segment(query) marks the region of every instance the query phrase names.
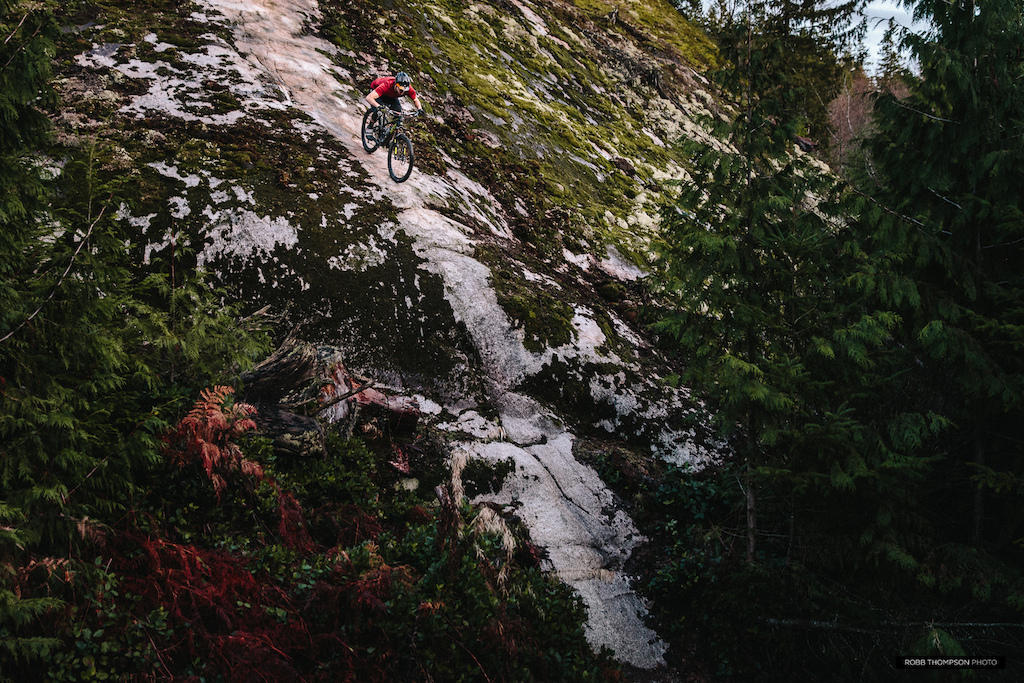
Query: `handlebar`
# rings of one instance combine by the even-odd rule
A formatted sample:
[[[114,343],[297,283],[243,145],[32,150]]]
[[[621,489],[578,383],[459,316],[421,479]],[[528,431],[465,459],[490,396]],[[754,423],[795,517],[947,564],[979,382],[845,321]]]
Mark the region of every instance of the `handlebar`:
[[[383,110],[385,114],[389,116],[409,118],[419,116],[421,113],[426,114],[421,110],[414,110],[410,112],[403,111],[397,112],[385,106],[378,108]]]

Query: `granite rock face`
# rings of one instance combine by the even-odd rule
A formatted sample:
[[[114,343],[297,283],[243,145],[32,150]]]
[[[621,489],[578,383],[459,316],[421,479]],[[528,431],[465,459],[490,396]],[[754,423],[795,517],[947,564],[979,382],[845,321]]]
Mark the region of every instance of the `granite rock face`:
[[[690,115],[711,110],[710,98],[674,46],[656,32],[659,21],[623,12],[612,22],[585,14],[570,2],[521,0],[467,5],[415,0],[364,14],[388,49],[375,52],[325,39],[326,11],[313,0],[200,0],[156,30],[81,33],[87,46],[74,60],[75,72],[60,85],[68,104],[56,125],[67,144],[102,125],[90,114],[99,106],[128,133],[119,142],[148,190],[135,208],[121,212],[148,240],[139,258],[146,263],[184,245],[195,252],[197,263],[257,308],[269,305],[313,347],[334,347],[352,371],[415,403],[418,418],[449,434],[452,459],[515,463],[500,490],[478,498],[515,511],[547,553],[550,570],[578,590],[590,610],[589,639],[636,667],[653,668],[663,662],[664,646],[643,622],[644,606],[630,588],[623,564],[642,537],[595,471],[573,457],[573,444],[581,430],[625,441],[664,461],[697,467],[721,455],[701,406],[671,379],[672,369],[655,349],[637,315],[650,246],[657,237],[657,211],[671,182],[686,179],[674,138],[698,134]],[[389,179],[385,152],[366,155],[359,142],[366,84],[373,75],[411,69],[431,116],[412,124],[418,162],[411,178],[400,186]],[[403,10],[401,26],[416,25],[418,36],[392,36],[380,24]],[[297,424],[298,449],[321,443],[315,427]],[[679,20],[671,6],[656,4],[671,23]],[[355,13],[346,17],[348,35],[358,34]],[[189,37],[171,40],[171,26]]]

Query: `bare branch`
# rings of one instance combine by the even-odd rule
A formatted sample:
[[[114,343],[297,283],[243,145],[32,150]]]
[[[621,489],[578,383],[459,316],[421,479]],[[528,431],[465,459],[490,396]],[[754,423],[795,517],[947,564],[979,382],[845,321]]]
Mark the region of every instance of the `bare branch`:
[[[27,12],[22,18],[18,25],[14,29],[9,36],[5,39],[4,44],[5,45],[10,42],[10,41],[18,31],[27,19],[29,15]]]
[[[103,216],[109,205],[109,201],[103,208],[91,225],[79,244],[66,269],[47,297],[31,315],[6,335],[0,339],[0,343],[5,341],[30,322],[38,315],[46,304],[51,301],[70,272],[74,263],[83,247],[87,242],[93,230]]]
[[[339,396],[333,398],[319,407],[316,412],[321,412],[334,405],[355,395],[374,387],[375,383],[371,381],[366,384],[351,390]]]

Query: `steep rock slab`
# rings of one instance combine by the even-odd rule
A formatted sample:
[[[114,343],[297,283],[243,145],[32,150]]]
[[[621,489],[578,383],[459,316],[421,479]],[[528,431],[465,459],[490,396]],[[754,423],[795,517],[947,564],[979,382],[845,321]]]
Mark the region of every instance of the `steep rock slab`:
[[[507,212],[485,188],[454,167],[439,176],[418,172],[403,186],[389,183],[382,155],[365,156],[358,141],[362,93],[338,80],[345,72],[331,60],[337,49],[307,33],[306,24],[316,19],[316,4],[307,0],[242,2],[206,0],[207,13],[195,17],[223,35],[215,13],[223,13],[234,25],[228,42],[213,34],[193,53],[178,49],[175,63],[139,62],[116,48],[99,44],[79,61],[86,68],[112,70],[146,85],[144,94],[126,98],[123,116],[171,118],[201,127],[196,132],[239,125],[259,126],[270,139],[287,126],[305,146],[320,148],[307,167],[288,165],[297,174],[332,167],[333,188],[311,180],[303,190],[287,172],[277,175],[278,196],[209,168],[156,162],[148,167],[175,189],[161,216],[145,214],[130,219],[153,230],[153,249],[167,248],[181,226],[189,226],[202,262],[262,304],[270,292],[280,300],[296,301],[319,340],[344,346],[365,368],[388,367],[399,384],[443,373],[451,387],[440,394],[445,416],[458,417],[469,404],[488,403],[498,408],[498,443],[460,442],[457,453],[486,459],[508,454],[518,463],[518,473],[496,499],[520,506],[538,542],[548,547],[553,570],[579,590],[589,606],[591,642],[610,646],[620,658],[638,666],[656,666],[663,648],[642,622],[643,608],[620,569],[638,539],[631,521],[620,512],[594,472],[572,459],[572,435],[559,418],[522,393],[532,383],[558,385],[563,397],[602,406],[601,426],[614,432],[635,424],[660,436],[650,442],[662,456],[693,460],[700,447],[672,421],[694,409],[644,369],[634,353],[639,341],[613,313],[602,314],[590,302],[566,293],[565,342],[528,349],[526,328],[509,315],[493,284],[494,270],[478,257],[484,240],[516,251]],[[547,267],[502,255],[501,260],[532,289],[568,292],[570,263]],[[238,104],[228,113],[211,106],[202,83],[220,83]],[[580,260],[631,273],[610,250]],[[408,350],[435,348],[427,363]],[[163,44],[148,40],[152,53],[162,54]]]
[[[576,589],[588,607],[587,637],[593,646],[611,648],[619,660],[648,670],[664,663],[665,644],[642,622],[647,608],[630,587],[623,565],[643,538],[594,470],[576,460],[573,455],[573,435],[561,428],[559,420],[528,397],[511,392],[502,395],[495,429],[483,431],[502,435],[503,441],[463,441],[455,444],[453,459],[477,458],[497,465],[511,460],[516,468],[498,493],[479,498],[513,508],[530,530],[532,540],[547,551],[549,567],[557,576]],[[464,426],[457,423],[451,427],[463,432]]]
[[[494,501],[521,505],[520,513],[536,543],[546,548],[555,574],[577,589],[589,608],[588,636],[593,645],[610,647],[622,661],[648,669],[663,663],[664,645],[642,621],[643,607],[620,569],[640,538],[631,520],[620,509],[609,519],[606,512],[614,506],[613,497],[593,470],[572,458],[572,434],[556,426],[539,405],[526,398],[505,394],[528,374],[536,374],[544,364],[540,356],[527,351],[488,284],[490,269],[473,259],[469,229],[425,207],[424,198],[438,199],[454,192],[479,191],[452,172],[456,184],[420,175],[401,187],[384,186],[381,191],[403,210],[399,215],[399,226],[415,238],[416,253],[425,258],[424,269],[439,275],[445,285],[445,295],[460,322],[466,325],[490,384],[492,399],[506,406],[501,419],[512,441],[488,444],[460,443],[456,455],[501,460],[511,456],[516,463],[516,475]],[[247,38],[242,47],[262,63],[272,65],[274,78],[304,110],[344,139],[355,139],[358,118],[344,102],[325,96],[320,88],[335,86],[317,78],[328,69],[305,61],[310,54],[306,39],[296,41],[296,18],[284,19],[252,8],[260,3],[247,3],[238,15],[239,34]],[[602,339],[584,332],[580,336],[591,355]],[[309,3],[295,0],[291,11],[310,12]],[[534,441],[539,436],[547,442],[521,446],[515,440]],[[487,221],[495,234],[505,233],[504,227]],[[470,206],[488,197],[484,196],[461,201]],[[221,8],[229,11],[239,3],[227,3]],[[588,322],[583,317],[577,325],[581,330]],[[372,169],[383,178],[383,168]],[[289,57],[296,42],[295,56]]]
[[[346,145],[368,179],[369,194],[355,200],[393,206],[399,214],[379,226],[380,235],[363,234],[377,246],[381,264],[393,259],[395,229],[413,238],[413,251],[426,262],[416,266],[442,279],[446,304],[471,337],[474,352],[480,355],[482,373],[506,389],[532,379],[532,385],[564,385],[560,404],[578,406],[577,416],[585,420],[598,414],[592,425],[646,441],[656,455],[676,463],[701,462],[714,457],[715,447],[700,430],[699,407],[661,380],[659,374],[637,358],[637,349],[644,346],[613,311],[570,301],[587,293],[566,291],[552,277],[538,277],[525,262],[500,254],[504,248],[519,249],[505,218],[507,212],[489,191],[455,168],[448,168],[442,177],[419,172],[401,186],[386,181],[385,154],[365,155],[358,144],[359,125],[365,108],[361,91],[344,84],[353,78],[332,59],[339,50],[306,30],[317,21],[317,5],[311,0],[242,3],[231,0],[208,0],[208,5],[225,13],[235,25],[235,41],[249,63],[265,70],[264,81],[276,83],[286,101],[302,110]],[[536,350],[537,340],[524,322],[542,311],[520,310],[521,319],[511,319],[506,309],[526,289],[542,294],[526,305],[544,307],[548,302],[569,301],[556,321],[562,332],[550,349]],[[481,268],[481,228],[487,231],[514,288],[495,301],[495,274]],[[626,265],[613,247],[605,253],[571,258],[585,265],[635,278],[637,270]],[[408,319],[424,296],[397,288],[395,317]],[[544,25],[527,12],[524,20],[537,32]],[[538,263],[535,267],[557,267],[564,274],[573,266]],[[342,268],[349,253],[331,260]],[[408,338],[406,349],[418,343]],[[408,282],[408,269],[400,275]]]

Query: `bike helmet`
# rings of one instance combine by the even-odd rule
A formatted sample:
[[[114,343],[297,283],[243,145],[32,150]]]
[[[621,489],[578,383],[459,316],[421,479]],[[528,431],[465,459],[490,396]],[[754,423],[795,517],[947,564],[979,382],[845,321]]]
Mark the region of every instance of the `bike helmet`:
[[[408,87],[411,83],[411,79],[409,75],[405,72],[398,72],[395,77],[396,82],[400,85]]]

